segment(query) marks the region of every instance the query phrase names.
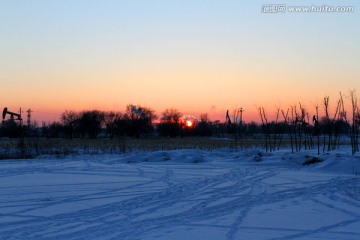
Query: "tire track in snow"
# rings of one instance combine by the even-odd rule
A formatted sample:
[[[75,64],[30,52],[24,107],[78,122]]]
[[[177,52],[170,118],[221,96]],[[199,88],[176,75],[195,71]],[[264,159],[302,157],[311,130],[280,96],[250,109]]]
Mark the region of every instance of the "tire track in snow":
[[[278,174],[275,168],[264,168],[258,169],[246,168],[242,169],[221,167],[221,171],[204,177],[201,173],[210,169],[201,168],[188,171],[199,174],[189,177],[185,177],[178,172],[177,166],[165,165],[134,165],[129,176],[135,176],[148,179],[147,181],[125,187],[120,184],[116,187],[116,182],[103,182],[104,186],[109,183],[110,188],[105,190],[97,189],[92,193],[80,195],[71,195],[59,200],[53,200],[47,203],[39,203],[29,210],[39,210],[67,203],[72,204],[85,204],[92,200],[103,201],[104,203],[85,209],[47,216],[36,216],[25,213],[28,211],[19,211],[12,215],[3,214],[2,217],[20,217],[28,219],[16,221],[1,227],[0,236],[16,239],[22,238],[41,239],[64,239],[68,238],[75,239],[98,238],[107,239],[138,239],[148,234],[183,225],[195,225],[199,222],[214,219],[234,213],[238,213],[233,222],[229,224],[226,239],[236,239],[237,235],[241,229],[241,225],[251,209],[264,204],[274,203],[302,196],[312,198],[320,194],[327,194],[346,182],[346,179],[338,178],[333,178],[328,181],[319,181],[307,187],[306,182],[291,188],[291,184],[285,189],[274,191],[269,184],[265,184],[264,180],[274,177]],[[340,226],[348,225],[355,222],[355,220],[349,220],[316,229],[312,231],[305,231],[285,236],[284,240],[313,234],[323,231],[328,231]],[[95,186],[90,183],[74,185],[91,189]],[[134,195],[124,199],[120,198],[130,192]],[[84,168],[83,174],[92,173],[89,169]],[[93,171],[95,177],[99,171]],[[175,173],[181,176],[175,178]],[[108,203],[104,200],[113,200]],[[220,167],[214,167],[216,171]],[[111,173],[115,174],[112,168]]]

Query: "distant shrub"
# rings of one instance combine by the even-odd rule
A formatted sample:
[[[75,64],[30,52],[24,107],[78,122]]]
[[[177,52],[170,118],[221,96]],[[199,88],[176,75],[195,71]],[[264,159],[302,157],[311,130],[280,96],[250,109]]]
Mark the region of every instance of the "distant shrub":
[[[302,165],[304,166],[318,163],[324,161],[316,157],[313,157],[305,161]]]

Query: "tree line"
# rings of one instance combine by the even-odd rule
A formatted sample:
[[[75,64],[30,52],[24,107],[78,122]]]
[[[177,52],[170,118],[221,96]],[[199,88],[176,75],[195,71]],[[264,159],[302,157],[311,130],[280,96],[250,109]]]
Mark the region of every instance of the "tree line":
[[[191,119],[193,125],[188,127],[182,113],[178,110],[174,108],[167,109],[162,113],[160,118],[156,115],[154,110],[149,107],[130,105],[126,106],[125,112],[105,111],[96,110],[78,111],[65,111],[61,114],[60,121],[55,121],[51,123],[47,123],[43,122],[40,127],[33,124],[30,127],[25,125],[21,126],[14,121],[8,120],[3,122],[0,131],[0,137],[11,137],[11,138],[24,137],[69,138],[67,139],[78,138],[85,138],[94,139],[99,137],[116,138],[122,137],[139,138],[147,138],[156,136],[163,137],[210,136],[219,137],[223,137],[228,135],[233,136],[236,132],[234,127],[225,122],[215,121],[211,121],[206,113],[200,115],[199,119]],[[242,125],[245,135],[261,134],[261,126],[254,122]]]
[[[125,112],[105,111],[95,110],[79,111],[81,112],[67,110],[61,114],[60,121],[55,121],[51,123],[47,123],[43,122],[41,126],[21,126],[13,120],[3,121],[0,131],[0,137],[36,137],[59,138],[85,138],[94,139],[100,136],[111,138],[120,137],[145,138],[154,136],[167,137],[190,136],[210,136],[215,132],[211,129],[212,124],[206,114],[203,114],[201,120],[194,122],[194,126],[188,127],[184,121],[182,113],[176,109],[171,108],[164,111],[159,119],[154,110],[149,107],[130,105],[126,106]]]
[[[332,150],[340,145],[340,136],[345,135],[350,136],[351,145],[353,154],[359,151],[360,113],[355,91],[351,91],[349,97],[351,104],[351,113],[345,111],[344,99],[341,93],[333,116],[329,114],[329,97],[324,97],[321,106],[315,105],[315,115],[310,115],[308,110],[299,103],[286,109],[276,108],[275,119],[271,120],[263,107],[258,108],[261,123],[251,122],[247,123],[242,120],[242,108],[234,110],[232,117],[227,111],[225,122],[211,121],[206,113],[201,115],[199,119],[192,120],[193,124],[188,126],[181,112],[173,108],[166,109],[159,118],[150,107],[127,105],[125,112],[103,111],[98,110],[80,111],[66,111],[61,114],[60,121],[48,124],[43,123],[41,127],[29,126],[22,126],[11,120],[3,121],[0,131],[0,137],[36,137],[59,138],[87,138],[94,139],[100,137],[116,138],[129,137],[134,138],[167,137],[201,136],[228,137],[234,138],[236,147],[243,144],[242,140],[245,136],[260,135],[264,137],[266,151],[274,151],[280,148],[285,139],[290,142],[292,152],[309,149],[317,148],[319,153]],[[324,109],[321,117],[320,112],[320,107]]]

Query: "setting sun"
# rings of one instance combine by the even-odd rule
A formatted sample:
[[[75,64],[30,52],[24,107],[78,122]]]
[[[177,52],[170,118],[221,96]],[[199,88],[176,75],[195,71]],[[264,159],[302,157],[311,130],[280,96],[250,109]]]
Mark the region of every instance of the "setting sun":
[[[191,120],[187,120],[186,122],[186,126],[190,128],[193,126],[193,122]]]

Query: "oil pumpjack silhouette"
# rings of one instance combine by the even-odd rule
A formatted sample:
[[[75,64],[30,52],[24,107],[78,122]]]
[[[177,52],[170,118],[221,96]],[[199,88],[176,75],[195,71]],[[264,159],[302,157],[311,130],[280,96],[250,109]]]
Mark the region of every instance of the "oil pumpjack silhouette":
[[[10,121],[15,121],[13,120],[19,121],[21,127],[22,123],[21,110],[21,107],[19,113],[15,113],[10,111],[9,112],[7,107],[5,107],[3,111],[2,117],[3,119],[3,123],[5,120],[6,115],[10,115]]]

